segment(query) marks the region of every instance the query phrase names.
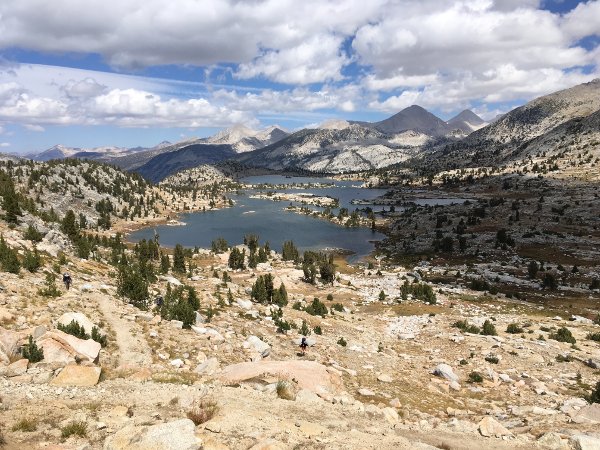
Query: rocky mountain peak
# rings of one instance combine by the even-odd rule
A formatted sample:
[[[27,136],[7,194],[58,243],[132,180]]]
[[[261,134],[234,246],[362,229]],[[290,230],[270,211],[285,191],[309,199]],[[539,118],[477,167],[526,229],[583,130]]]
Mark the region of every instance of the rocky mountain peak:
[[[487,122],[470,110],[464,110],[454,117],[447,121],[447,124],[454,130],[459,130],[467,134],[479,129],[488,124]]]
[[[446,123],[439,118],[422,107],[417,105],[413,105],[406,108],[389,118],[379,122],[372,124],[374,128],[384,133],[391,134],[395,134],[410,130],[420,132],[432,136],[445,136],[452,130]]]

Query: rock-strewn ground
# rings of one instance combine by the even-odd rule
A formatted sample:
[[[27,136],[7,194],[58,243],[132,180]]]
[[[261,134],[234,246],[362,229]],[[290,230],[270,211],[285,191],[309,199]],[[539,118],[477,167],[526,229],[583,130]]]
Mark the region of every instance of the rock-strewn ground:
[[[69,266],[76,283],[69,292],[50,300],[36,294],[44,279],[42,274],[3,275],[0,302],[4,329],[30,334],[32,328],[42,326],[51,334],[63,313],[81,312],[107,334],[109,343],[93,366],[103,368],[99,384],[81,388],[52,383],[61,372],[62,364],[29,364],[25,371],[5,373],[0,383],[2,430],[10,448],[37,448],[51,443],[67,448],[102,448],[109,438],[128,426],[155,439],[166,430],[147,428],[167,422],[185,438],[190,429],[180,422],[201,399],[214,401],[219,409],[214,418],[192,429],[193,439],[206,448],[378,448],[496,448],[567,448],[569,436],[597,432],[598,416],[581,398],[598,379],[597,370],[584,363],[600,360],[600,345],[585,338],[600,327],[584,319],[569,321],[570,314],[549,312],[530,304],[502,297],[492,297],[448,284],[435,285],[438,302],[433,306],[410,298],[398,304],[396,298],[405,279],[412,280],[417,272],[398,268],[367,269],[339,264],[339,280],[332,285],[310,285],[302,281],[302,271],[276,257],[256,269],[230,273],[232,280],[225,286],[212,273],[225,271],[227,254],[194,258],[198,267],[192,279],[180,279],[198,289],[203,311],[210,305],[219,311],[208,323],[202,313],[190,331],[124,303],[116,294],[115,283],[106,265],[72,259]],[[283,310],[285,319],[300,326],[304,319],[311,328],[320,325],[323,335],[311,335],[311,345],[305,357],[298,355],[298,330],[279,335],[270,317],[271,307],[249,302],[247,293],[257,274],[272,273],[276,284],[285,283],[291,301]],[[307,304],[317,296],[331,309],[336,302],[343,306],[322,318],[292,308],[293,303]],[[452,326],[459,319],[480,326],[487,318],[496,326],[497,337],[465,333]],[[74,421],[85,422],[88,434],[82,438],[62,438],[61,430]],[[569,327],[577,341],[576,346],[551,340],[550,334],[563,326]],[[286,382],[295,400],[278,399],[277,382]],[[455,380],[433,374],[442,363],[450,366]],[[19,431],[18,423],[26,417],[36,423],[36,431]],[[230,289],[235,301],[230,305],[218,304],[218,291],[224,296]],[[521,334],[509,334],[504,331],[511,322],[524,327]],[[482,382],[468,382],[470,372],[480,372]],[[239,371],[234,364],[267,364]],[[116,437],[108,448],[128,448]],[[542,446],[548,440],[564,447]],[[385,301],[378,299],[381,289],[388,295]],[[345,348],[337,343],[342,336],[347,342]],[[165,280],[155,286],[164,289]]]

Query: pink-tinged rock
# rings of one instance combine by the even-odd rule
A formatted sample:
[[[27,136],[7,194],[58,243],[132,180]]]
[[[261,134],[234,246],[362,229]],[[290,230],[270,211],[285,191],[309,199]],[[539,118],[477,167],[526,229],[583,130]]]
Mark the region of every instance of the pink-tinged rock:
[[[38,342],[38,346],[43,350],[44,357],[43,362],[45,364],[49,364],[55,367],[61,367],[71,363],[75,363],[75,358],[71,348],[53,339],[43,339]]]
[[[335,393],[341,389],[342,383],[340,377],[327,371],[327,368],[323,365],[313,361],[299,361],[295,360],[285,361],[275,361],[259,360],[261,361],[239,363],[225,367],[220,374],[220,378],[227,383],[237,383],[264,375],[270,375],[295,380],[300,388],[313,392],[319,395]]]
[[[76,356],[80,359],[88,360],[93,362],[97,360],[101,347],[99,343],[91,339],[83,340],[58,330],[45,333],[40,340],[40,344],[49,339],[54,340],[62,344],[69,349],[72,356]]]
[[[98,383],[101,372],[101,367],[91,366],[67,365],[61,371],[55,378],[50,381],[50,384],[56,386],[79,386],[83,387],[96,385]]]
[[[573,421],[576,423],[600,423],[600,403],[594,403],[581,408],[573,417]]]
[[[5,308],[0,308],[0,323],[13,321],[14,319],[14,315],[11,313]]]
[[[148,368],[141,368],[141,369],[135,372],[128,377],[128,378],[132,380],[144,382],[150,380],[152,377],[152,371]]]
[[[486,416],[479,422],[478,427],[481,434],[486,437],[495,437],[510,436],[513,434],[491,416]]]
[[[9,377],[13,377],[23,375],[27,372],[29,361],[26,359],[21,359],[7,366],[4,372],[5,376]]]
[[[0,326],[0,352],[4,356],[0,356],[5,363],[9,363],[8,358],[11,355],[16,353],[18,349],[25,341],[26,337],[24,333],[16,332],[2,328]]]
[[[125,427],[118,431],[113,435],[108,437],[104,444],[104,450],[196,450],[203,448],[201,439],[195,436],[195,425],[190,419],[181,419],[175,421],[149,426],[136,426],[132,424]]]

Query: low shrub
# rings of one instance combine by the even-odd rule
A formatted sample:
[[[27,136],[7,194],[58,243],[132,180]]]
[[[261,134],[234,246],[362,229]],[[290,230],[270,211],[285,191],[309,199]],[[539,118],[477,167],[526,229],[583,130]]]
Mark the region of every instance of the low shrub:
[[[295,400],[295,394],[293,389],[291,385],[287,381],[283,380],[279,380],[276,386],[276,391],[278,398],[286,400]]]
[[[61,436],[64,440],[72,436],[85,437],[87,433],[87,424],[83,421],[75,421],[61,428]]]
[[[23,418],[16,423],[15,423],[11,429],[14,433],[16,431],[27,432],[33,432],[37,430],[37,421],[34,420],[29,418]]]
[[[600,403],[600,381],[598,381],[595,387],[592,391],[590,395],[586,397],[586,400],[590,403]]]
[[[482,335],[496,336],[497,334],[496,328],[490,320],[486,320],[483,325],[481,332]]]
[[[549,335],[549,338],[555,340],[559,342],[564,342],[572,344],[576,344],[576,340],[569,329],[565,327],[562,327],[555,332],[554,332]]]
[[[43,349],[38,347],[36,343],[33,341],[33,337],[31,334],[28,339],[28,343],[22,346],[22,356],[26,359],[28,359],[30,363],[35,363],[40,361],[44,359]]]
[[[489,355],[485,357],[485,361],[486,361],[492,364],[498,364],[499,362],[499,358],[495,355]]]
[[[343,347],[346,347],[347,345],[347,341],[342,337],[340,337],[337,342],[337,344]]]
[[[587,338],[587,339],[595,341],[600,342],[600,333],[591,333],[591,332],[586,336]]]
[[[456,322],[452,325],[452,327],[460,329],[461,331],[470,333],[475,334],[479,334],[480,332],[480,328],[475,325],[471,324],[470,324],[465,320],[461,320]]]
[[[517,324],[516,323],[512,323],[507,326],[506,332],[510,334],[518,334],[523,332],[525,330]]]
[[[199,425],[206,422],[210,420],[215,416],[218,411],[218,406],[216,401],[210,398],[203,398],[194,402],[191,408],[187,413],[187,417],[194,422],[195,425]]]
[[[84,327],[80,325],[77,321],[73,319],[68,325],[64,325],[59,323],[57,326],[58,330],[62,331],[66,333],[74,336],[80,339],[89,339],[90,337],[85,331]]]
[[[474,371],[469,374],[469,382],[474,383],[479,383],[483,382],[483,378],[481,374],[478,372]]]
[[[314,316],[318,315],[323,317],[323,316],[327,315],[328,311],[328,310],[324,303],[319,300],[318,298],[314,298],[312,303],[304,309],[309,314]]]

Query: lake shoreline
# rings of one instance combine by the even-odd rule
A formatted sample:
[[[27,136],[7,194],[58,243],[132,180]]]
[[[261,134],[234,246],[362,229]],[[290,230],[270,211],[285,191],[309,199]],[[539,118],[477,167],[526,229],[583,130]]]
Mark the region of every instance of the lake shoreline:
[[[257,192],[256,185],[262,188],[274,186],[290,191],[286,193],[279,192],[273,193],[287,203],[290,199],[302,200],[309,203],[326,198],[328,204],[340,195],[343,200],[340,207],[350,207],[349,199],[381,195],[383,191],[369,189],[355,181],[351,183],[341,183],[324,177],[314,178],[290,178],[270,175],[262,178],[240,181],[249,188],[243,189],[234,197],[236,208],[228,208],[230,213],[201,215],[202,209],[179,212],[176,216],[172,214],[159,220],[146,221],[125,227],[127,243],[133,243],[142,239],[152,238],[153,231],[159,234],[165,248],[171,248],[180,242],[184,247],[210,249],[211,241],[221,236],[231,244],[239,243],[245,234],[252,233],[260,235],[263,241],[269,241],[273,248],[279,249],[283,241],[291,239],[303,250],[326,251],[349,259],[363,260],[371,258],[376,249],[373,241],[380,241],[388,237],[378,231],[372,232],[370,228],[371,222],[363,217],[364,221],[360,227],[348,227],[330,220],[316,221],[314,216],[304,218],[305,214],[289,214],[275,201]],[[167,229],[168,223],[174,216],[178,222],[186,222],[188,226],[178,227],[177,231]],[[300,194],[296,188],[313,187],[310,197],[297,198]],[[292,219],[292,215],[303,219]],[[318,225],[324,222],[328,225]]]

